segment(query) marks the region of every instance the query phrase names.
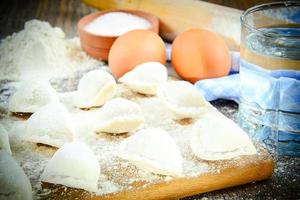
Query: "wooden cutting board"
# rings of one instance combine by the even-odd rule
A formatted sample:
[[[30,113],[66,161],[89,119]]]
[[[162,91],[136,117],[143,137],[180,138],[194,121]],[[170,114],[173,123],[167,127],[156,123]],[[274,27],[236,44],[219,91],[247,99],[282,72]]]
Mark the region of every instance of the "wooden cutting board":
[[[83,190],[68,188],[50,184],[43,184],[43,187],[52,190],[46,198],[55,199],[75,199],[98,200],[118,200],[122,199],[127,200],[141,200],[175,199],[179,198],[207,192],[244,184],[264,180],[270,178],[273,172],[274,167],[274,163],[269,153],[263,148],[259,147],[258,155],[243,156],[238,159],[234,159],[225,161],[210,161],[206,163],[217,170],[202,173],[194,177],[187,177],[174,179],[166,181],[162,181],[155,183],[147,183],[147,181],[133,182],[131,187],[122,191],[116,193],[101,195],[93,195]],[[123,180],[131,178],[132,174],[128,173],[128,169],[119,167],[119,169],[104,169],[104,175],[109,177],[116,173],[121,174],[119,181],[120,185]]]

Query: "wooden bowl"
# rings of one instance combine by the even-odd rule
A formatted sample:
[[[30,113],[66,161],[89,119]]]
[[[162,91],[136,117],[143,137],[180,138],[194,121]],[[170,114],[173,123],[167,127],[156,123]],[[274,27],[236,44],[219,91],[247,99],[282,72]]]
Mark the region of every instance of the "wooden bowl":
[[[160,32],[159,31],[159,22],[158,18],[151,14],[141,11],[131,10],[116,9],[112,10],[109,10],[93,13],[84,17],[79,20],[78,25],[78,30],[80,38],[81,46],[82,49],[89,55],[94,58],[99,59],[106,61],[108,60],[108,54],[111,47],[113,43],[118,37],[119,36],[107,36],[95,34],[89,32],[85,30],[85,26],[96,18],[104,14],[111,12],[122,12],[127,13],[141,17],[149,21],[151,25],[148,29],[156,33]]]

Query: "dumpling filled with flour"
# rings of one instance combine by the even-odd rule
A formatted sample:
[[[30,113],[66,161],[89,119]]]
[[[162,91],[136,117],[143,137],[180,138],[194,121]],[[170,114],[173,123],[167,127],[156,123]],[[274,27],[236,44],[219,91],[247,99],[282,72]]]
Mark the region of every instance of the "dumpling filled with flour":
[[[8,152],[4,150],[0,150],[0,199],[15,200],[32,200],[32,188],[29,180],[23,170],[15,160],[10,156]]]
[[[12,154],[9,141],[9,137],[7,132],[5,128],[4,128],[2,124],[0,124],[0,150],[6,150],[10,155]]]
[[[144,117],[143,117],[141,109],[139,105],[129,100],[122,98],[115,98],[106,103],[99,111],[98,115],[95,116],[94,127],[95,132],[104,132],[116,134],[129,132],[139,127],[144,121]]]
[[[80,108],[85,108],[98,107],[102,105],[107,101],[111,99],[115,95],[117,87],[115,79],[107,72],[103,70],[93,70],[84,75],[80,80],[78,86],[77,90],[77,94],[75,96],[75,105]]]
[[[198,90],[190,83],[186,81],[170,81],[163,85],[159,90],[158,95],[160,98],[173,114],[175,119],[192,118],[196,118],[202,115],[208,109],[212,107],[208,102],[206,102],[204,98]]]
[[[39,109],[41,107],[50,103],[54,101],[58,101],[58,96],[56,92],[53,87],[52,87],[48,81],[31,81],[27,80],[22,82],[21,83],[20,87],[18,87],[16,92],[12,95],[9,101],[9,110],[10,112],[21,113],[33,113]]]
[[[219,160],[230,159],[238,156],[245,155],[249,155],[256,154],[256,150],[250,139],[246,133],[231,120],[226,117],[222,114],[217,111],[207,113],[200,119],[196,123],[193,128],[192,135],[190,139],[190,145],[193,152],[198,158],[206,160]]]
[[[177,177],[182,175],[182,166],[183,160],[180,152],[178,147],[174,141],[168,133],[161,129],[157,128],[150,128],[148,129],[144,129],[137,132],[133,135],[122,142],[120,146],[119,155],[123,159],[127,160],[135,165],[139,168],[150,172],[159,174],[164,175],[168,175]]]
[[[70,113],[66,109],[63,104],[57,102],[53,102],[41,108],[34,113],[26,122],[26,126],[25,133],[22,139],[33,142],[45,144],[56,147],[61,147],[64,143],[72,141],[74,136],[74,131],[72,119]]]
[[[143,64],[139,65],[135,68],[121,77],[118,81],[125,84],[126,86],[136,92],[148,95],[155,95],[157,92],[158,87],[165,83],[167,80],[167,76],[168,76],[166,67],[160,63],[158,62],[148,62]]]
[[[69,187],[82,189],[86,190],[90,192],[96,192],[98,188],[98,181],[100,173],[100,166],[97,158],[89,146],[82,142],[78,141],[73,142],[64,144],[60,149],[58,149],[55,153],[47,165],[41,176],[41,181],[56,184],[64,185]]]

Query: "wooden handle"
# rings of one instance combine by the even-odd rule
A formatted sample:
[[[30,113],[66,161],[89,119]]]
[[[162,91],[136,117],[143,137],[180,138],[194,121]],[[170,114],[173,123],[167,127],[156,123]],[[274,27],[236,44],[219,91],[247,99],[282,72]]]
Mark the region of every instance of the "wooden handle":
[[[239,50],[240,36],[240,17],[243,11],[236,9],[227,7],[205,2],[192,0],[124,0],[120,1],[112,0],[82,0],[87,4],[102,10],[107,9],[133,9],[145,11],[155,15],[160,18],[160,34],[162,38],[168,41],[172,41],[178,34],[188,29],[197,27],[200,28],[204,28],[215,32],[222,36],[231,50]]]

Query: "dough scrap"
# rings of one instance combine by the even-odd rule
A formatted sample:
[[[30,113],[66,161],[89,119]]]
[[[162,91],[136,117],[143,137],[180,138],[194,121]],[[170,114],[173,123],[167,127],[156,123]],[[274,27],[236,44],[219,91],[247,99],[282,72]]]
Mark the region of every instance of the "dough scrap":
[[[54,101],[58,101],[58,96],[56,92],[53,87],[52,87],[48,81],[39,81],[41,80],[31,81],[27,80],[22,82],[20,86],[17,90],[12,96],[9,101],[9,110],[10,112],[29,113],[33,113],[39,109],[41,107],[50,103]]]
[[[213,111],[206,114],[195,123],[192,134],[190,140],[190,145],[193,152],[198,158],[206,160],[221,160],[230,159],[238,156],[245,155],[249,155],[256,154],[256,150],[249,137],[239,126],[218,111]]]
[[[32,200],[32,188],[29,180],[23,170],[15,160],[10,156],[8,152],[4,150],[0,150],[0,199],[17,200]]]
[[[117,87],[116,82],[112,75],[111,75],[107,72],[103,70],[93,70],[84,75],[80,80],[78,86],[77,90],[77,94],[74,101],[76,107],[83,108],[99,107],[109,100],[112,99],[116,92]]]
[[[94,130],[97,132],[104,132],[116,134],[122,133],[129,132],[137,128],[144,122],[144,118],[142,115],[141,109],[139,105],[131,101],[124,98],[115,98],[106,103],[99,111],[99,115],[97,117],[95,121],[95,126]]]
[[[120,146],[119,156],[124,159],[127,160],[135,165],[139,168],[154,173],[178,177],[182,175],[182,167],[183,159],[181,155],[180,151],[177,145],[169,134],[163,130],[158,128],[151,128],[147,129],[144,129],[137,132],[133,135],[122,142]]]
[[[97,158],[89,146],[82,142],[78,141],[73,142],[64,144],[61,148],[57,150],[47,165],[41,176],[41,181],[45,182],[64,185],[70,187],[82,189],[86,190],[90,192],[96,192],[98,189],[98,181],[100,173],[100,166]]]
[[[190,83],[186,81],[171,81],[166,83],[159,89],[158,94],[159,97],[162,101],[169,109],[172,112],[175,119],[192,118],[197,118],[199,117],[212,107],[204,98],[198,90]]]
[[[162,64],[158,62],[146,62],[138,66],[121,77],[118,81],[125,84],[127,87],[134,91],[142,94],[151,95],[155,95],[157,92],[158,87],[165,83],[167,80],[167,76],[168,76],[166,67]]]
[[[0,150],[6,150],[10,155],[12,154],[10,146],[8,134],[6,130],[3,126],[4,125],[0,124]]]
[[[45,144],[56,147],[61,147],[64,143],[72,141],[74,137],[74,128],[71,116],[64,106],[64,105],[58,102],[53,102],[41,108],[34,113],[26,122],[26,129],[24,134],[23,139],[32,142]]]

